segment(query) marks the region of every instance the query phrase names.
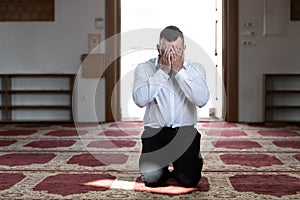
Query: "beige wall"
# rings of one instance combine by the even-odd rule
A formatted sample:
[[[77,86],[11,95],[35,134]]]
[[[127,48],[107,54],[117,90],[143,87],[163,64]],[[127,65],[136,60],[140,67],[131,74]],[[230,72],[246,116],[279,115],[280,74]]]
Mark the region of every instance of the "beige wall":
[[[276,12],[278,14],[274,21],[271,20],[271,26],[276,26],[279,20],[277,19],[282,19],[284,23],[285,29],[283,34],[273,35],[264,35],[264,4],[265,0],[239,0],[239,28],[240,32],[239,37],[239,122],[262,122],[262,92],[263,87],[262,82],[262,74],[267,73],[300,73],[299,45],[300,43],[300,21],[289,21],[289,0],[282,0],[283,4]],[[246,30],[254,31],[255,35],[250,37],[241,35]],[[251,40],[256,44],[253,46],[244,46],[242,41]],[[255,26],[251,28],[246,28],[243,26],[244,22],[254,22]]]
[[[0,69],[1,73],[76,73],[81,63],[80,57],[82,53],[86,53],[88,49],[88,44],[87,33],[104,33],[104,30],[96,29],[94,23],[95,18],[99,18],[104,17],[104,0],[55,0],[55,22],[0,22]]]

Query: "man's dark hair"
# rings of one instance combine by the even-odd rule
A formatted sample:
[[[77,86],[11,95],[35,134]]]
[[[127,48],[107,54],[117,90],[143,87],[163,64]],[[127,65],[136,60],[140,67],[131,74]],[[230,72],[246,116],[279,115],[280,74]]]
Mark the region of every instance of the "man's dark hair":
[[[169,42],[173,42],[175,41],[180,37],[182,39],[183,45],[184,43],[184,37],[182,32],[178,27],[174,26],[168,26],[162,30],[160,34],[160,41],[161,39],[165,39]]]

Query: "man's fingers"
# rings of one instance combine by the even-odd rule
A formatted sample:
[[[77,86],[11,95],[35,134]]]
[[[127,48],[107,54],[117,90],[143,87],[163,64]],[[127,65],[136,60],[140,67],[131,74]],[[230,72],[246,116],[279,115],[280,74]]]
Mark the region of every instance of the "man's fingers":
[[[168,56],[170,53],[170,47],[167,47],[163,52],[163,57],[168,58]]]
[[[169,53],[168,58],[168,64],[171,65],[171,55]]]
[[[177,46],[173,45],[172,46],[172,51],[175,55],[177,51]]]
[[[162,50],[162,57],[165,58],[166,56],[167,49],[163,49],[165,50]]]

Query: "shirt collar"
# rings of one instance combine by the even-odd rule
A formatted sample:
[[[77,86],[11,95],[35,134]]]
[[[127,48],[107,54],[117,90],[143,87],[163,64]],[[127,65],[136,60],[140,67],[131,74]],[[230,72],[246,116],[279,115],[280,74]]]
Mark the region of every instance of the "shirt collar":
[[[160,69],[160,67],[158,61],[159,60],[158,57],[155,59],[155,67],[156,71]]]

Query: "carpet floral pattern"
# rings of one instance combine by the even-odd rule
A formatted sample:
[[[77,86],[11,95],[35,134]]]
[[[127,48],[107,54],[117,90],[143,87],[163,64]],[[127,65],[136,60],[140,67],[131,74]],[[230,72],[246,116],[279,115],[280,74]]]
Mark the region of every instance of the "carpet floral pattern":
[[[138,168],[138,160],[141,148],[140,137],[143,130],[143,124],[135,122],[118,122],[98,125],[88,124],[76,125],[54,125],[4,124],[0,126],[0,199],[126,199],[279,199],[300,199],[300,127],[296,125],[276,126],[272,125],[213,122],[209,123],[198,123],[197,128],[202,135],[201,144],[201,153],[204,160],[204,164],[201,181],[196,188],[182,188],[171,178],[165,187],[150,188],[146,187],[141,180]]]

